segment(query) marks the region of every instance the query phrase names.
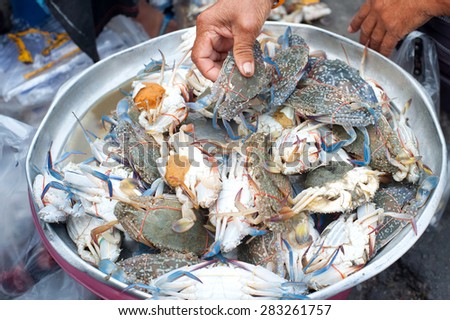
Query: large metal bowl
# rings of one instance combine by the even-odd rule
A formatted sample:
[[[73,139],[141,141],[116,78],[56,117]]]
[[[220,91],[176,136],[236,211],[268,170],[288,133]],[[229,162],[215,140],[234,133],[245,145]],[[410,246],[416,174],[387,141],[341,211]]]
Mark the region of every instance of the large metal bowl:
[[[110,94],[128,83],[150,58],[160,59],[159,49],[164,53],[169,64],[181,58],[181,53],[176,50],[181,41],[181,36],[187,30],[181,30],[151,40],[116,54],[97,63],[66,83],[57,93],[49,111],[39,128],[30,148],[26,164],[28,184],[31,191],[33,181],[37,173],[35,168],[44,168],[47,152],[50,146],[55,157],[76,145],[78,150],[82,144],[86,146],[72,112],[75,112],[90,129],[99,128],[99,119],[101,114],[108,113],[115,103],[105,110],[104,97],[115,98]],[[316,300],[329,298],[370,278],[387,268],[404,254],[419,238],[427,227],[440,202],[446,181],[447,154],[443,135],[433,108],[431,101],[421,85],[411,76],[389,60],[370,49],[364,68],[366,77],[374,79],[383,87],[398,106],[402,106],[408,99],[412,99],[412,106],[407,114],[418,138],[424,161],[441,180],[429,200],[420,213],[417,220],[417,234],[408,226],[372,260],[361,270],[344,279],[338,283],[309,295]],[[113,279],[105,279],[105,275],[97,269],[85,262],[78,256],[75,246],[68,236],[64,225],[48,224],[41,222],[36,214],[37,207],[30,196],[30,202],[37,228],[48,250],[65,271],[100,297],[108,299],[130,299],[149,298],[147,294],[137,290],[122,292],[126,285]],[[266,29],[275,34],[282,34],[287,26],[291,26],[294,32],[300,33],[313,50],[325,50],[329,58],[339,58],[348,61],[352,66],[359,68],[364,48],[359,44],[336,34],[308,25],[277,23],[267,23]]]

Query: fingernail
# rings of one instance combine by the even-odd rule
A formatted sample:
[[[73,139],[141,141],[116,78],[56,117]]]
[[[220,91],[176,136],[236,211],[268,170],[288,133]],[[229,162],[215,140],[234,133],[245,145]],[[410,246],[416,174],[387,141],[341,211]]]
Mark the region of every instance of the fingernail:
[[[354,31],[352,27],[350,25],[347,30],[349,33],[353,33]]]
[[[251,75],[253,72],[253,64],[249,62],[245,62],[243,65],[243,70],[246,75]]]

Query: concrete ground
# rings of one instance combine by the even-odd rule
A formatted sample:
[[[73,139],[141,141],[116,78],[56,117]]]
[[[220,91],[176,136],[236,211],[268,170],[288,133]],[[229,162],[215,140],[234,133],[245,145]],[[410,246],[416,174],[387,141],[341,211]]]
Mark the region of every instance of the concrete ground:
[[[378,299],[382,300],[401,299],[450,299],[450,244],[448,240],[448,232],[450,225],[450,206],[447,206],[440,218],[432,224],[428,228],[411,249],[401,258],[384,271],[354,288],[350,292],[348,299]],[[314,24],[352,39],[358,41],[360,34],[349,34],[346,29],[353,16],[364,1],[360,0],[343,0],[339,1],[323,0],[322,2],[327,3],[332,10],[331,15]],[[447,141],[449,141],[450,133],[448,116],[443,113],[441,122]]]

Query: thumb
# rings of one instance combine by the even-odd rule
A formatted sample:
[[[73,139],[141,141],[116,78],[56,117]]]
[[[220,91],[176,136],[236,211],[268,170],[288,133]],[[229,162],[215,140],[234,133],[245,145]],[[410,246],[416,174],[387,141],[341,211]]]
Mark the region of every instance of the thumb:
[[[242,33],[242,34],[235,36],[234,40],[233,51],[234,58],[241,74],[246,77],[251,77],[254,73],[254,57],[253,53],[254,45],[256,40],[256,36],[249,33]]]

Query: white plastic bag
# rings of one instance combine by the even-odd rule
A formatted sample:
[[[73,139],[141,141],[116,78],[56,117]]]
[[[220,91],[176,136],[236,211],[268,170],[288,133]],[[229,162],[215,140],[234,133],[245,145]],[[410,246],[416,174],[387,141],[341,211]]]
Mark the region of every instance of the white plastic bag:
[[[0,37],[0,79],[9,79],[0,83],[0,113],[20,120],[37,127],[48,109],[59,87],[70,78],[92,65],[92,60],[84,53],[80,52],[76,45],[71,40],[52,50],[49,56],[42,55],[43,48],[48,47],[47,38],[39,33],[29,33],[21,38],[33,57],[33,63],[28,64],[18,61],[18,53],[17,45],[5,35]],[[117,16],[109,22],[97,38],[97,47],[101,60],[112,54],[149,39],[149,37],[138,23],[129,18],[122,16]],[[60,34],[65,32],[56,20],[50,19],[40,30]]]
[[[430,95],[435,107],[436,113],[439,114],[440,98],[440,78],[438,58],[435,44],[433,39],[424,33],[417,31],[413,31],[405,38],[397,51],[392,55],[391,59],[414,77],[418,82],[422,84],[426,92]]]
[[[34,223],[28,199],[25,162],[31,140],[35,132],[34,128],[9,117],[0,115],[0,232],[0,299],[11,299],[20,297],[24,299],[88,299],[95,298],[95,296],[62,271],[44,247]]]

